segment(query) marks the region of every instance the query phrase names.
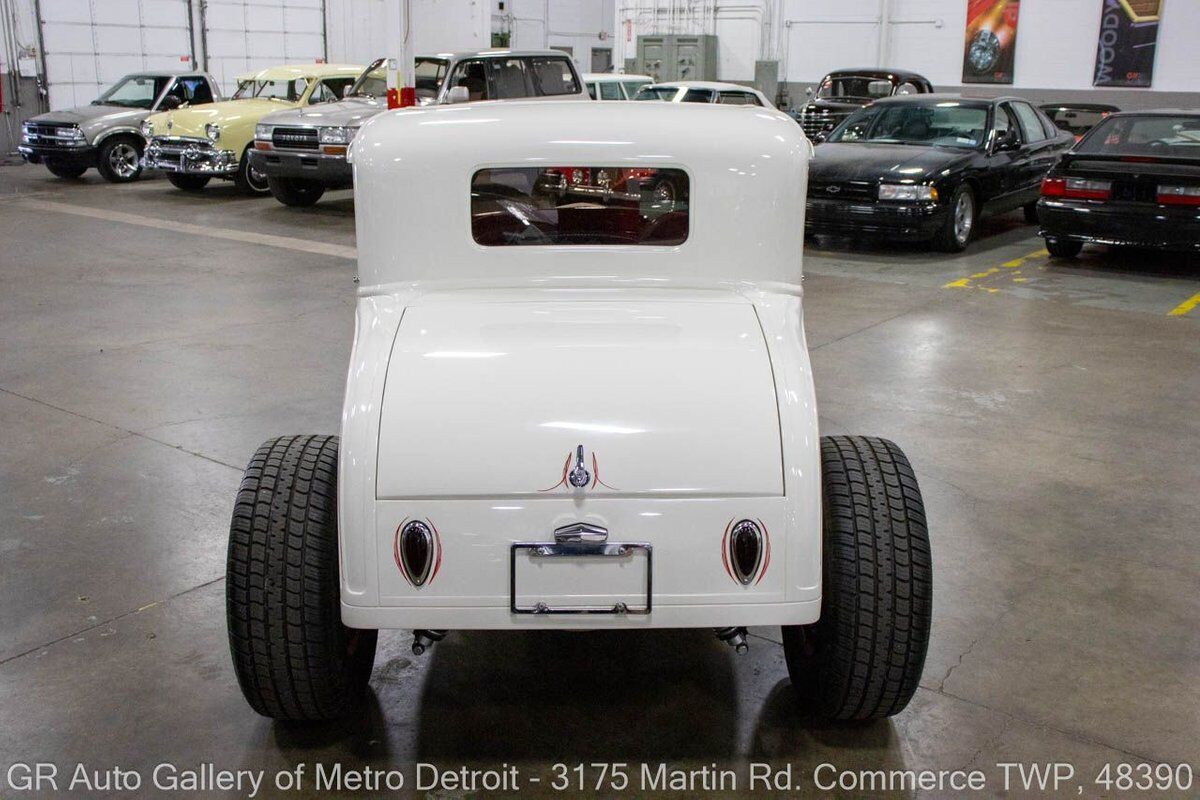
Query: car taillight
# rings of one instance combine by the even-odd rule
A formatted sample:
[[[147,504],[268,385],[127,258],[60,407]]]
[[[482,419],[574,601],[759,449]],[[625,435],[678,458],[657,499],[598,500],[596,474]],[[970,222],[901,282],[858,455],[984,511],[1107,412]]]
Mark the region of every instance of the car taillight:
[[[1200,206],[1200,186],[1170,185],[1159,185],[1157,192],[1157,203],[1167,205]]]
[[[1041,195],[1045,197],[1057,197],[1077,199],[1107,200],[1111,195],[1111,182],[1107,181],[1076,178],[1052,178],[1048,177],[1043,179],[1041,187]]]

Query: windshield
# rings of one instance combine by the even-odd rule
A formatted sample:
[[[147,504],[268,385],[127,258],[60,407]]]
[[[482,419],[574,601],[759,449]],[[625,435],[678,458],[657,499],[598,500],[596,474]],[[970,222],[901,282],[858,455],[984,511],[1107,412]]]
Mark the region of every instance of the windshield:
[[[845,143],[869,142],[972,149],[982,146],[987,126],[987,108],[978,106],[966,106],[953,102],[939,103],[871,105],[855,113],[831,134],[828,141]]]
[[[476,243],[487,246],[587,245],[642,245],[677,246],[688,237],[689,180],[684,170],[669,168],[630,168],[617,165],[592,166],[520,167],[484,169],[475,173],[471,186],[472,235]]]
[[[150,109],[170,78],[163,76],[130,75],[123,78],[94,101],[93,105],[112,105],[133,108]]]
[[[875,99],[890,96],[893,90],[893,85],[888,79],[865,76],[842,76],[833,78],[826,78],[822,83],[817,93],[818,98],[834,98]]]
[[[1123,116],[1106,118],[1076,145],[1075,152],[1083,154],[1128,155],[1193,158],[1200,158],[1200,116],[1186,115],[1148,115],[1144,116]]]
[[[655,100],[664,101],[671,101],[678,92],[677,87],[655,86],[643,86],[632,99],[639,101],[651,101]]]
[[[284,100],[290,102],[298,102],[307,88],[309,82],[304,78],[297,78],[293,80],[248,80],[240,85],[234,95],[233,99],[244,99],[251,98]]]
[[[415,60],[415,86],[417,99],[428,101],[435,99],[446,74],[448,63],[445,59],[419,58]],[[377,59],[359,76],[348,95],[372,98],[381,98],[386,96],[387,80],[386,59]]]

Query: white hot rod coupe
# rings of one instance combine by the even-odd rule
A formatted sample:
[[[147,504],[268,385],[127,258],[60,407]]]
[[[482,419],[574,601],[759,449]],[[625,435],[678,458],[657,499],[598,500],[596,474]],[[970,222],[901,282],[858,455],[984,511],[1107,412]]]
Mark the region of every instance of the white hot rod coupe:
[[[912,468],[895,443],[863,436],[820,436],[802,317],[801,264],[809,142],[792,119],[774,110],[648,103],[628,104],[506,102],[398,110],[368,120],[353,141],[360,287],[340,436],[292,436],[269,440],[252,457],[238,493],[229,542],[227,595],[230,644],[241,688],[254,710],[282,719],[328,719],[348,712],[368,683],[379,629],[412,629],[416,654],[454,630],[710,628],[741,652],[747,626],[781,626],[788,670],[802,704],[837,719],[873,719],[903,710],[919,683],[931,626],[931,556],[921,497]]]

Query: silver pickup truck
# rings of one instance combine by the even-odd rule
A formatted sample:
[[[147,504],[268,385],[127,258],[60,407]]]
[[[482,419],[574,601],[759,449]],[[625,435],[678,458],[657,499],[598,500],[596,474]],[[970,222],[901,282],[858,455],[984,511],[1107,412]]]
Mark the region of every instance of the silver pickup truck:
[[[309,206],[317,202],[327,189],[351,188],[353,181],[352,167],[345,158],[351,141],[364,121],[386,110],[386,59],[378,59],[366,69],[340,102],[276,112],[263,118],[256,128],[250,166],[266,175],[273,197],[288,206]],[[490,50],[418,56],[415,61],[415,85],[418,105],[424,105],[506,99],[586,99],[582,82],[570,58],[559,51]]]
[[[105,179],[118,183],[136,180],[141,172],[140,159],[145,143],[139,129],[140,123],[153,112],[208,103],[221,98],[217,82],[204,72],[136,72],[125,76],[89,105],[51,112],[33,117],[22,123],[22,140],[17,149],[27,162],[45,165],[52,174],[62,178],[77,178],[94,165]]]

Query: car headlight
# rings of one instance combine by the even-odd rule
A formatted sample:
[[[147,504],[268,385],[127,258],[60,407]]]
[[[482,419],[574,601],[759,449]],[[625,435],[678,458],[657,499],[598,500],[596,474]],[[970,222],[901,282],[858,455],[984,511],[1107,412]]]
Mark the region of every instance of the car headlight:
[[[320,143],[325,144],[349,144],[355,134],[355,129],[343,127],[321,127],[319,133]]]
[[[204,129],[207,137],[210,141],[215,142],[220,139],[220,126],[215,123],[207,123]]]
[[[884,184],[879,185],[878,194],[878,199],[882,200],[903,201],[936,201],[939,196],[935,187],[924,185],[900,184]]]
[[[66,134],[73,139],[77,141],[81,141],[85,139],[83,131],[77,127],[66,129]]]
[[[153,136],[154,128],[153,124],[149,119],[141,121],[140,130],[142,136],[147,139],[151,138]]]
[[[262,123],[256,125],[255,130],[255,140],[271,140],[273,127],[268,124],[260,124]]]

